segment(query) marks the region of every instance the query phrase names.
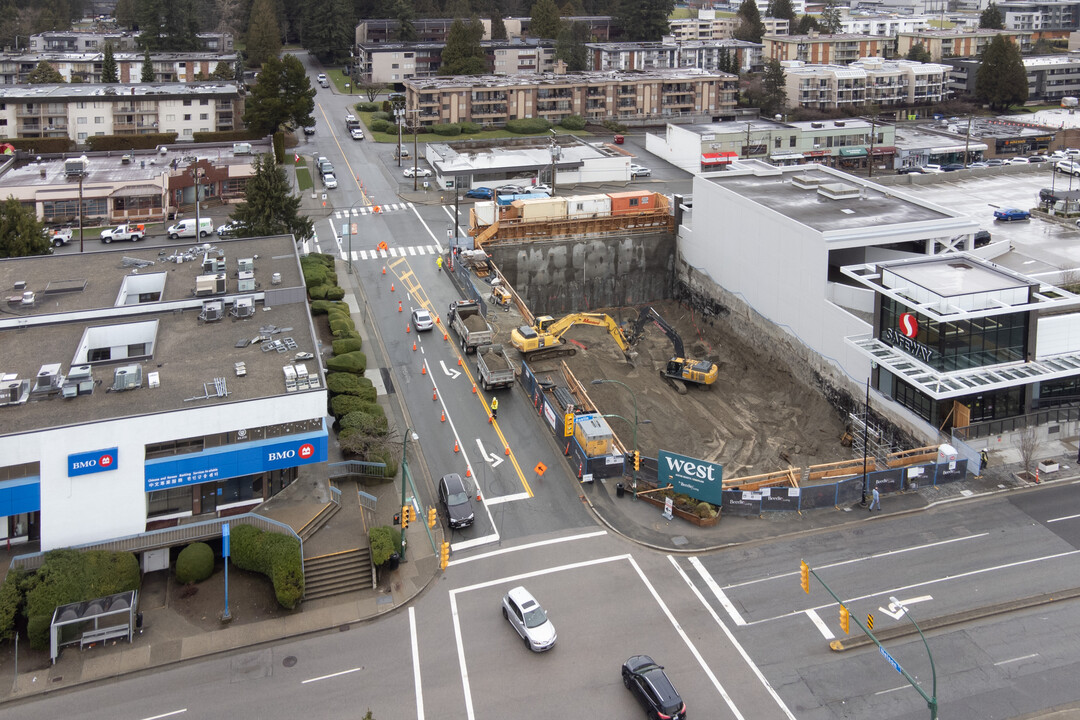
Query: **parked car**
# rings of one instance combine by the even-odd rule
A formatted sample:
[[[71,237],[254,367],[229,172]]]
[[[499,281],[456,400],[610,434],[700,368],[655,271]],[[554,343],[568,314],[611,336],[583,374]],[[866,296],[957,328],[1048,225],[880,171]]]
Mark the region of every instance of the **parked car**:
[[[944,172],[949,172],[961,170],[965,170],[965,165],[962,163],[950,163],[941,167]]]
[[[977,161],[968,164],[968,169],[979,169],[986,168],[990,167],[989,162]]]
[[[408,149],[404,147],[402,147],[399,154],[396,148],[394,154],[395,159],[399,158],[403,159],[411,157],[410,153]]]
[[[494,198],[494,189],[487,187],[479,187],[477,188],[472,188],[465,193],[466,198],[484,199],[486,200]]]
[[[1063,151],[1070,159],[1080,158],[1080,149],[1076,148],[1067,148]]]
[[[1043,163],[1051,161],[1049,157],[1041,155],[1036,155],[1026,158],[1029,164]]]
[[[450,529],[459,529],[471,526],[475,518],[470,495],[460,475],[452,473],[443,476],[439,481],[438,490],[439,499],[446,513]]]
[[[332,164],[328,161],[325,161],[319,165],[320,174],[325,175],[334,173],[334,169]]]
[[[349,132],[353,140],[363,140],[365,137],[362,129],[358,128],[354,128]]]
[[[314,135],[316,128],[315,124],[313,124],[308,126],[304,126],[303,131],[305,135]]]
[[[141,224],[136,225],[128,224],[121,224],[114,228],[105,230],[101,232],[100,237],[101,242],[108,244],[115,240],[124,240],[136,242],[145,238],[145,225]],[[181,222],[189,222],[193,225],[195,220]],[[208,218],[205,223],[210,224]]]
[[[1017,157],[1011,158],[1007,160],[1007,164],[1012,165],[1029,164],[1029,158],[1020,156],[1021,157]]]
[[[434,325],[433,318],[427,310],[421,308],[413,309],[412,316],[412,323],[417,332],[424,331],[429,331],[433,329]]]
[[[630,173],[632,178],[651,176],[651,169],[646,167],[634,164],[631,164],[630,169]]]
[[[666,675],[663,667],[655,663],[653,659],[646,655],[638,655],[628,659],[622,666],[622,677],[624,685],[632,692],[646,710],[649,718],[667,718],[671,720],[686,720],[686,707],[681,697]]]
[[[317,77],[317,81],[319,85],[325,88],[329,86],[328,77],[324,74],[320,73]]]
[[[206,217],[200,217],[197,222],[195,218],[184,219],[169,227],[166,232],[167,236],[171,239],[198,237],[206,237],[213,233],[214,229],[211,219]]]
[[[519,185],[503,185],[495,189],[495,195],[517,195],[524,194],[528,192],[525,188]]]
[[[216,234],[221,237],[225,237],[235,235],[241,223],[234,221],[229,221],[217,227]]]
[[[554,626],[541,606],[528,590],[521,585],[510,590],[502,599],[502,613],[523,640],[527,648],[535,652],[541,652],[551,649],[555,644],[557,636]]]
[[[994,212],[994,217],[996,221],[1008,222],[1026,220],[1030,219],[1030,212],[1024,210],[1012,208],[1006,208]]]
[[[918,166],[908,166],[897,169],[897,173],[902,175],[907,174],[923,174],[922,169]]]
[[[1062,173],[1069,174],[1073,176],[1080,176],[1080,163],[1072,161],[1063,160],[1055,164],[1055,171]]]
[[[428,168],[422,168],[406,167],[403,172],[404,177],[408,178],[417,177],[429,177],[432,175],[432,171]]]
[[[73,236],[73,230],[69,228],[50,229],[46,228],[42,232],[54,248],[69,244],[72,240]]]
[[[925,174],[939,174],[944,172],[941,165],[937,164],[925,164],[920,167],[921,172]]]
[[[616,134],[615,136],[614,134],[614,143],[617,144],[624,144],[625,140],[624,136],[620,134]]]
[[[999,158],[992,158],[985,161],[987,166],[992,167],[999,167],[1005,165],[1006,163],[1005,161]]]
[[[335,189],[338,187],[338,183],[334,174],[332,172],[324,175],[323,180],[324,186],[328,189]]]
[[[539,193],[546,194],[550,196],[552,193],[552,188],[548,185],[544,183],[539,183],[531,186],[528,190],[531,193]]]

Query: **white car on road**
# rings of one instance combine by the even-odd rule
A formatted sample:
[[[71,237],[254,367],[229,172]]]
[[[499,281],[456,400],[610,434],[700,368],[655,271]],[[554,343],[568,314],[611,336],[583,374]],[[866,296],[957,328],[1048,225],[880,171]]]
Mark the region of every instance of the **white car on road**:
[[[354,128],[349,132],[353,140],[364,140],[364,135],[363,130],[359,128]]]
[[[502,603],[502,613],[522,639],[527,647],[534,652],[541,652],[551,649],[555,644],[557,636],[554,626],[537,600],[521,585],[510,590],[504,597]]]
[[[408,178],[417,177],[429,177],[432,175],[432,171],[427,168],[420,168],[406,167],[403,172],[404,177]]]
[[[338,183],[333,173],[329,173],[323,176],[323,180],[324,184],[327,189],[335,189],[338,187]]]
[[[632,164],[630,167],[630,173],[632,178],[651,176],[651,169],[640,165]]]

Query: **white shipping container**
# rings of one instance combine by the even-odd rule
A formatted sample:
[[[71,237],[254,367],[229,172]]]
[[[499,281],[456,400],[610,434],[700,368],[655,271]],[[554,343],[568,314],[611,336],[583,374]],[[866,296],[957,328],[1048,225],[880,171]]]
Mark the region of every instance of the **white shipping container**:
[[[602,193],[593,195],[576,196],[566,198],[567,208],[567,217],[571,219],[579,219],[610,216],[611,206],[610,198]]]
[[[495,222],[496,216],[495,201],[479,201],[474,203],[473,210],[475,214],[478,225],[490,225]]]
[[[561,197],[541,198],[522,200],[517,200],[512,203],[520,212],[520,216],[523,221],[541,221],[566,218],[567,214],[566,207],[566,199]]]

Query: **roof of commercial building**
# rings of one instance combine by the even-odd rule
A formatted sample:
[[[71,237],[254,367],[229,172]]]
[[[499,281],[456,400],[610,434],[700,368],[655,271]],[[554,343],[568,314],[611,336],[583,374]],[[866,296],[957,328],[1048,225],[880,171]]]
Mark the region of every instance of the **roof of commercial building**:
[[[54,50],[6,52],[0,53],[0,61],[37,63],[43,60],[55,62],[82,63],[100,61],[104,55],[104,49],[100,51],[92,51],[72,52],[60,50]],[[204,60],[231,63],[240,57],[236,51],[220,51],[207,50],[203,51],[179,52],[151,52],[151,61],[156,62],[183,61],[199,61]],[[118,62],[142,62],[145,56],[142,52],[128,51],[114,51],[114,59]]]
[[[897,124],[895,132],[895,146],[904,150],[927,150],[931,152],[962,152],[966,143],[969,151],[984,151],[988,149],[985,143],[979,142],[979,136],[973,131],[970,140],[963,134],[959,135],[942,132],[931,132],[932,127],[928,126],[922,127],[904,124]],[[951,150],[958,147],[960,150]]]
[[[917,286],[941,298],[949,298],[966,295],[1004,290],[1037,285],[1037,281],[1021,277],[990,265],[972,261],[968,258],[945,257],[916,262],[879,265],[907,283]],[[891,284],[894,290],[901,290],[899,284]]]
[[[319,345],[312,328],[295,242],[292,235],[232,240],[213,239],[205,245],[214,258],[219,249],[225,256],[226,295],[196,297],[196,277],[211,272],[203,268],[204,247],[188,241],[165,246],[132,245],[121,249],[0,260],[0,281],[6,313],[0,318],[0,376],[6,381],[13,375],[33,382],[43,365],[61,364],[60,374],[69,375],[71,366],[92,365],[94,393],[69,399],[54,396],[17,405],[0,406],[0,433],[22,432],[64,424],[74,424],[286,395],[284,366],[305,362],[309,373],[320,375]],[[142,387],[112,392],[115,369],[129,365],[142,366]],[[254,258],[255,291],[238,291],[238,259]],[[204,301],[224,299],[225,318],[209,323],[199,319]],[[255,297],[253,316],[245,319],[230,317],[233,299]],[[247,343],[265,333],[273,341],[289,338],[295,345],[282,352]],[[114,355],[132,352],[132,359],[93,361],[86,359],[89,348],[111,348]],[[35,293],[35,305],[25,306],[17,301],[26,291]],[[228,396],[218,397],[214,378],[224,378]],[[314,353],[315,359],[295,361],[297,352]],[[151,387],[148,373],[159,373],[159,387]],[[236,376],[236,362],[245,363],[246,376]],[[148,357],[139,354],[143,342],[153,345]],[[161,300],[137,301],[159,291]],[[269,304],[261,298],[270,291],[277,293]],[[182,255],[185,262],[170,262],[173,255]]]
[[[586,85],[590,83],[659,81],[667,82],[685,80],[736,79],[737,75],[720,72],[709,72],[692,69],[673,69],[671,70],[653,70],[641,72],[625,72],[603,71],[561,74],[545,73],[521,73],[513,75],[445,76],[404,79],[404,84],[419,90],[442,88],[465,88],[478,86],[489,87],[513,87],[525,85]]]
[[[656,50],[670,50],[691,49],[705,47],[742,48],[761,48],[763,44],[729,38],[720,39],[675,41],[631,42],[596,42],[584,43],[587,48],[596,49],[609,52]]]
[[[548,167],[552,164],[550,146],[546,139],[537,138],[534,142],[517,142],[510,144],[504,142],[478,143],[471,141],[456,143],[429,143],[427,148],[439,158],[433,163],[441,175],[480,172],[490,170],[511,171],[533,170]],[[613,156],[620,154],[610,149],[575,140],[560,137],[561,156],[556,164],[563,168],[579,167],[587,160]]]
[[[129,97],[148,98],[200,97],[205,96],[234,97],[239,95],[239,85],[235,83],[220,81],[216,82],[184,83],[134,83],[100,84],[88,83],[33,85],[0,85],[0,98],[15,101],[23,100],[34,101],[59,101],[95,99],[100,100],[121,99]]]

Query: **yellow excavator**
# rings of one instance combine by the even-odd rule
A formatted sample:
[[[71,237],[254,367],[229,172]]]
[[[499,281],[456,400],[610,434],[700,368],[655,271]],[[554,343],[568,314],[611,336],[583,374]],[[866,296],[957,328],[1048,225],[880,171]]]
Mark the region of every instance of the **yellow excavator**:
[[[600,313],[574,313],[556,320],[551,316],[539,316],[533,326],[522,326],[511,330],[511,342],[527,360],[537,360],[554,357],[574,355],[577,349],[567,343],[562,337],[572,326],[582,324],[605,327],[630,362],[629,343],[617,322],[608,315]]]
[[[628,345],[631,346],[640,339],[648,323],[652,322],[664,332],[674,346],[675,356],[669,359],[664,368],[660,370],[660,374],[671,383],[680,394],[685,394],[686,390],[685,383],[709,386],[715,382],[718,376],[718,366],[706,360],[696,360],[685,357],[683,342],[680,335],[659,314],[653,307],[649,306],[642,309],[632,331],[623,335],[628,338]]]

